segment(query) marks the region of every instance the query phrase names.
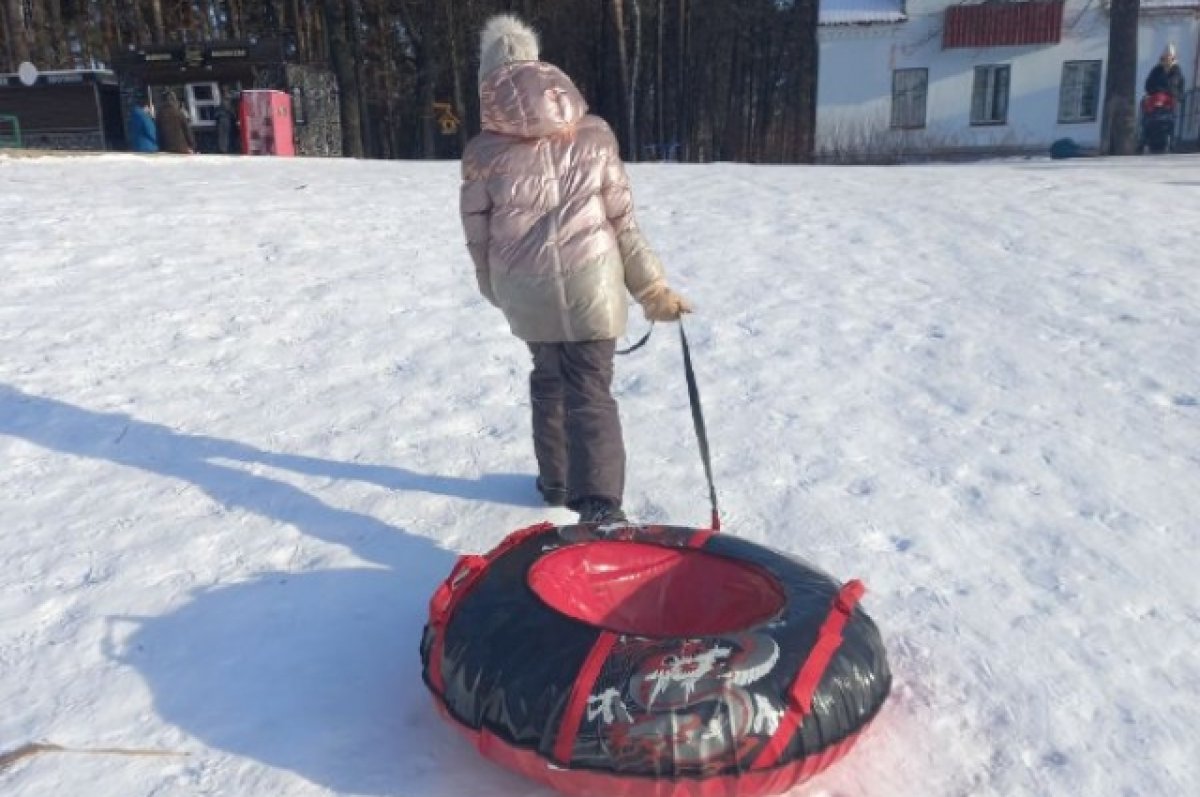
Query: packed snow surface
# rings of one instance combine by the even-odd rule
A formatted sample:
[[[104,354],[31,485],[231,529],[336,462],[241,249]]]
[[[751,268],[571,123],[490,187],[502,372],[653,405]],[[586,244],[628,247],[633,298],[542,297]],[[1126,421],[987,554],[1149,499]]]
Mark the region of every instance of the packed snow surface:
[[[158,751],[164,756],[57,752],[13,756],[0,769],[0,793],[10,797],[401,795],[405,797],[544,797],[550,793],[484,761],[437,716],[420,677],[417,648],[429,596],[461,552],[483,552],[512,530],[543,519],[569,523],[574,514],[538,505],[528,433],[527,351],[477,292],[459,224],[457,163],[103,156],[0,159],[0,753],[38,742],[78,750]],[[633,165],[640,224],[697,310],[688,320],[726,530],[868,583],[864,606],[883,631],[896,681],[891,699],[850,757],[794,792],[805,797],[1114,796],[1181,797],[1200,793],[1200,158],[1180,157],[876,168]],[[637,519],[703,526],[709,518],[706,487],[691,423],[676,328],[660,325],[647,348],[619,361],[616,382],[629,454],[627,509]],[[647,327],[634,307],[629,339]]]

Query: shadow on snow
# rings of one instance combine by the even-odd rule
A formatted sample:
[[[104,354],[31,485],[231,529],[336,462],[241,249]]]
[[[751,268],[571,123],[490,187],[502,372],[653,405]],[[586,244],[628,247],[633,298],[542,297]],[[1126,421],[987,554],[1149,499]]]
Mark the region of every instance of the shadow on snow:
[[[424,475],[398,468],[347,463],[263,451],[234,441],[185,434],[122,414],[95,412],[0,385],[0,433],[67,454],[112,462],[192,484],[223,505],[284,522],[320,540],[348,547],[376,566],[303,572],[259,572],[241,583],[196,589],[187,603],[160,617],[112,618],[107,655],[138,670],[151,690],[159,716],[210,746],[292,772],[338,793],[390,795],[402,790],[434,797],[479,793],[485,781],[494,794],[529,793],[529,784],[476,758],[457,734],[438,719],[420,676],[418,647],[429,595],[451,567],[456,555],[425,539],[361,513],[332,507],[294,486],[229,464],[252,463],[335,479],[358,479],[392,489],[533,506],[533,501],[513,497],[532,491],[528,476],[496,475],[474,480]]]

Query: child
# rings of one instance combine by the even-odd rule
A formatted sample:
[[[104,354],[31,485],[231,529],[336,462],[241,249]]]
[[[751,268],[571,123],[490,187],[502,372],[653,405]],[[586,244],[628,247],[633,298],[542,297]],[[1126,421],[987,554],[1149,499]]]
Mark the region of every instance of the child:
[[[537,486],[548,505],[565,505],[579,513],[581,522],[623,522],[625,454],[617,405],[610,392],[616,339],[624,334],[627,314],[626,290],[640,303],[649,321],[675,321],[692,307],[667,286],[662,265],[635,224],[630,186],[614,134],[601,118],[587,114],[587,105],[569,78],[555,66],[539,60],[537,35],[514,16],[494,16],[483,29],[480,58],[480,107],[483,131],[468,143],[462,161],[461,215],[481,294],[505,313],[513,334],[527,343],[534,359],[530,382],[534,447],[539,472]]]

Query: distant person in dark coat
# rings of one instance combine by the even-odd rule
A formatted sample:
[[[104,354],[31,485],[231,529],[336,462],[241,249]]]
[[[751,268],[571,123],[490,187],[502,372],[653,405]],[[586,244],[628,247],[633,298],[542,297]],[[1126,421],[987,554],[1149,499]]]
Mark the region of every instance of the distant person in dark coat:
[[[1144,88],[1147,95],[1162,92],[1169,93],[1175,101],[1177,108],[1182,103],[1185,87],[1185,80],[1177,62],[1176,52],[1174,44],[1168,44],[1162,54],[1159,62],[1150,72],[1145,82]]]
[[[133,105],[130,114],[128,127],[131,151],[138,152],[152,153],[159,151],[154,108],[149,97],[142,97]]]
[[[195,152],[195,142],[193,134],[181,107],[178,97],[174,92],[167,91],[157,113],[157,128],[160,151],[181,154],[191,154]]]
[[[240,130],[235,103],[231,95],[225,94],[214,116],[217,132],[217,149],[222,154],[240,154]]]

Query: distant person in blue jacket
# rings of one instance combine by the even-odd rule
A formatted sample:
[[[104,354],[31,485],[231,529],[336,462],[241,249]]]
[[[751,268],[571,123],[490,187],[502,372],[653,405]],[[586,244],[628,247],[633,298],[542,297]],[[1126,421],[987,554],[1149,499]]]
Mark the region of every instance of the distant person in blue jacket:
[[[154,109],[149,97],[142,97],[133,107],[130,112],[129,127],[130,143],[132,151],[139,152],[159,152],[156,124],[154,117]]]

